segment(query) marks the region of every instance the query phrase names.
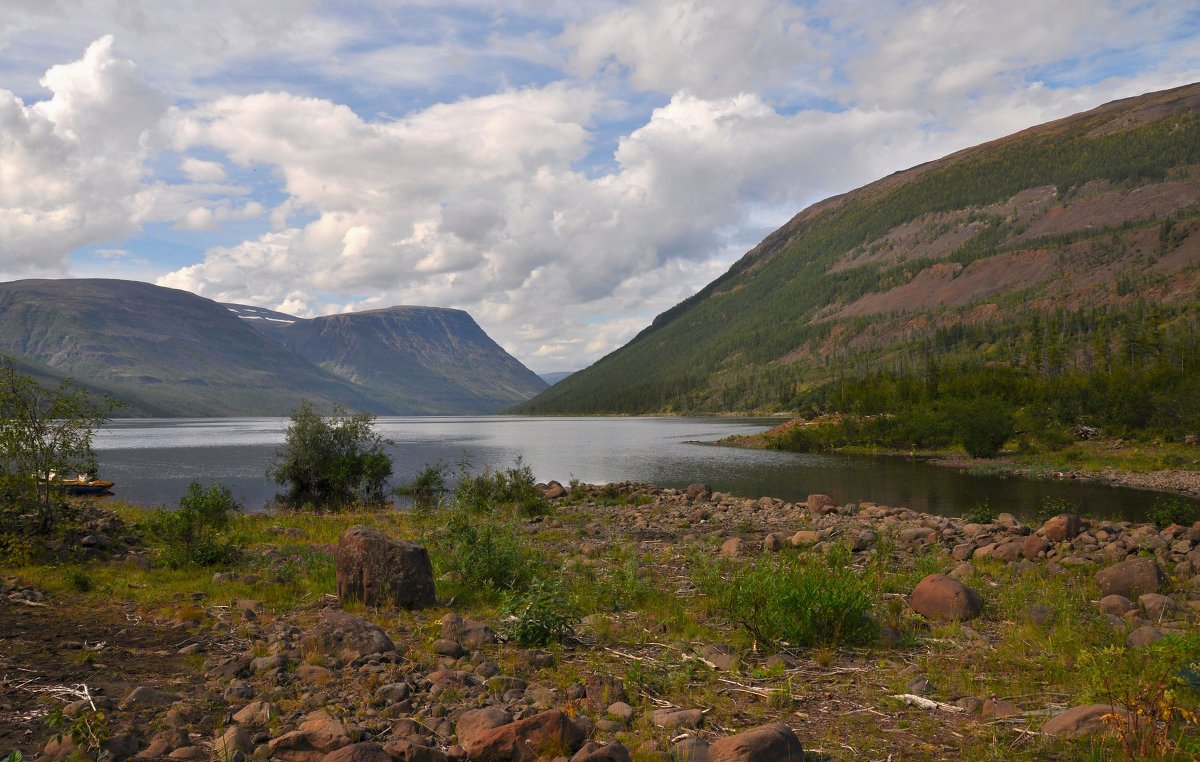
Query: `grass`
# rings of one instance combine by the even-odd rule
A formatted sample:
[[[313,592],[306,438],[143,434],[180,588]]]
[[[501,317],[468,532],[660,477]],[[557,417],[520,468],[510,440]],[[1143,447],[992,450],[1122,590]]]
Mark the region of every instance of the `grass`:
[[[733,728],[779,719],[796,727],[807,748],[835,757],[884,758],[902,748],[907,758],[1038,759],[1119,758],[1119,741],[1058,742],[1020,736],[1012,726],[929,712],[893,701],[916,673],[928,677],[940,702],[964,696],[1004,698],[1029,711],[1095,700],[1099,669],[1114,659],[1107,650],[1122,645],[1125,633],[1114,631],[1096,614],[1094,569],[1072,567],[1051,576],[1042,565],[1023,574],[994,559],[977,560],[968,582],[984,599],[983,617],[963,624],[931,625],[909,611],[905,597],[922,577],[954,565],[944,550],[904,553],[884,528],[874,549],[852,557],[842,549],[830,555],[792,550],[737,563],[715,562],[715,537],[701,536],[692,541],[638,542],[624,535],[618,514],[605,507],[578,505],[553,513],[565,526],[552,532],[521,519],[519,506],[470,514],[474,527],[495,526],[506,549],[534,562],[531,580],[562,575],[562,589],[539,587],[568,619],[587,617],[576,629],[577,638],[531,639],[556,655],[556,666],[537,672],[535,681],[564,690],[594,674],[621,676],[639,718],[621,738],[631,750],[647,742],[666,748],[674,732],[652,726],[646,717],[662,703],[706,709],[709,728]],[[334,590],[332,548],[345,528],[362,523],[400,538],[435,538],[455,523],[455,510],[416,512],[360,510],[324,515],[285,513],[235,515],[227,531],[242,551],[237,562],[218,567],[142,568],[113,563],[13,565],[5,572],[33,581],[63,600],[96,607],[114,601],[133,602],[154,620],[208,624],[209,607],[244,599],[260,600],[268,617],[301,616]],[[428,646],[440,633],[440,617],[447,609],[498,626],[506,596],[516,601],[512,586],[473,592],[466,579],[438,579],[439,607],[417,612],[348,608],[386,628],[397,642],[406,644],[415,669],[433,669],[439,662]],[[816,635],[751,632],[734,607],[756,596],[725,597],[724,591],[768,591],[767,604],[782,604],[782,614],[753,613],[772,625],[808,618]],[[902,633],[898,647],[848,636],[846,612],[864,613]],[[720,673],[697,658],[700,646],[717,643],[731,644],[741,660],[740,671]],[[429,542],[437,574],[463,573],[460,544]],[[485,653],[511,674],[522,674],[524,657],[515,643]],[[605,539],[581,546],[581,528],[597,520],[607,527]],[[1046,625],[1031,623],[1026,612],[1032,604],[1045,604],[1054,614]],[[784,639],[797,666],[766,666]],[[120,504],[117,509],[129,524],[142,525],[148,512]],[[827,598],[794,600],[798,590],[825,594]],[[1032,717],[1026,724],[1036,730],[1041,720]],[[306,652],[305,663],[321,661]]]

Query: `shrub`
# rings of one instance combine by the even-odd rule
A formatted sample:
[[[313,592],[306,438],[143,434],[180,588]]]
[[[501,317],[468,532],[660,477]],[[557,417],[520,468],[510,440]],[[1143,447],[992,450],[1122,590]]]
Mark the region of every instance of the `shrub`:
[[[275,459],[266,476],[289,490],[281,500],[295,506],[311,503],[318,508],[342,508],[357,501],[382,502],[386,483],[392,472],[392,461],[383,447],[391,443],[373,430],[374,416],[368,413],[349,414],[340,410],[332,416],[322,417],[311,402],[305,401],[293,411],[283,447],[276,452]]]
[[[579,618],[560,579],[536,579],[523,591],[514,591],[507,595],[501,615],[501,632],[521,646],[541,646],[563,642],[572,636]]]
[[[1200,506],[1186,502],[1176,497],[1160,496],[1147,513],[1147,519],[1159,527],[1165,527],[1175,524],[1189,526],[1200,519]]]
[[[760,642],[780,642],[795,646],[828,646],[864,644],[874,640],[878,626],[869,615],[873,600],[870,581],[849,567],[849,552],[840,547],[826,555],[789,553],[763,558],[747,563],[705,560],[693,561],[694,575],[700,590],[708,596],[722,616],[744,627]]]
[[[459,478],[453,497],[454,505],[475,512],[485,512],[500,506],[515,506],[524,516],[543,515],[549,512],[549,505],[538,488],[531,468],[518,456],[512,467],[495,471],[487,467],[479,475],[470,475],[469,463],[465,460],[459,464]]]
[[[48,533],[66,505],[56,476],[94,471],[95,459],[92,442],[95,431],[105,423],[110,412],[120,405],[114,400],[108,399],[98,405],[89,393],[68,379],[52,389],[43,387],[32,377],[17,370],[11,357],[6,357],[0,363],[0,467],[5,497],[35,507],[38,532]]]
[[[974,506],[968,512],[962,519],[968,523],[986,524],[994,522],[1000,513],[995,507],[990,504],[990,500],[985,497]]]
[[[521,590],[527,588],[534,578],[536,564],[517,530],[511,523],[493,518],[482,518],[462,509],[456,509],[450,513],[446,526],[428,540],[434,549],[434,560],[440,571],[454,574],[465,588],[473,592],[486,592],[506,589]]]
[[[162,511],[152,516],[147,526],[150,534],[162,542],[161,559],[168,567],[177,568],[190,565],[208,566],[227,562],[236,556],[236,547],[220,536],[228,526],[232,514],[241,510],[228,488],[216,483],[205,489],[198,481],[192,481],[179,503],[179,509],[175,511]]]
[[[970,456],[974,457],[985,458],[994,456],[1014,433],[1015,424],[1012,412],[1003,401],[995,397],[982,397],[959,404],[954,417],[959,439]]]
[[[1200,692],[1200,637],[1193,635],[1188,637],[1171,636],[1141,648],[1110,647],[1081,654],[1080,663],[1088,699],[1112,704],[1127,711],[1132,719],[1116,714],[1107,719],[1123,748],[1125,759],[1157,758],[1183,752],[1191,759],[1200,749],[1194,733],[1200,726]]]
[[[438,505],[447,492],[447,475],[448,469],[444,463],[440,462],[436,464],[427,464],[411,482],[396,488],[394,492],[398,495],[409,497],[416,508],[430,508]]]

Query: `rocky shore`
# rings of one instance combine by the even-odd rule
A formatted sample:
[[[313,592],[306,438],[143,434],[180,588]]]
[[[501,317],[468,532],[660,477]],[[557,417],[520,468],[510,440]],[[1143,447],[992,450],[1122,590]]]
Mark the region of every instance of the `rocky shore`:
[[[0,719],[0,740],[36,759],[59,760],[81,753],[127,759],[316,762],[378,762],[460,760],[742,760],[964,757],[1007,746],[1012,758],[1069,759],[1094,743],[1125,744],[1137,711],[1120,689],[1100,697],[1059,672],[1083,668],[1082,656],[1057,641],[1085,628],[1090,641],[1131,653],[1195,637],[1200,600],[1200,526],[1166,528],[1061,515],[1032,527],[1005,513],[986,524],[868,503],[838,504],[821,494],[800,503],[722,495],[699,483],[681,491],[640,484],[551,486],[553,511],[519,521],[526,540],[552,554],[564,574],[605,574],[624,562],[664,594],[664,602],[635,610],[585,610],[568,643],[533,649],[506,642],[501,614],[492,606],[466,610],[444,597],[407,518],[370,513],[371,528],[347,528],[333,552],[338,580],[324,596],[285,610],[239,593],[290,581],[278,547],[257,548],[261,566],[216,572],[200,589],[152,617],[135,604],[44,586],[35,579],[6,578],[0,608],[0,666],[9,719]],[[796,648],[757,641],[705,605],[690,574],[689,557],[759,560],[787,553],[824,553],[843,546],[857,569],[889,564],[875,609],[879,640],[867,648]],[[113,517],[106,533],[93,523],[87,547],[109,549],[107,565],[127,569],[154,565],[125,524]],[[310,526],[285,526],[294,515],[279,515],[271,533],[292,547],[322,547]],[[1186,722],[1176,744],[1197,729]],[[55,732],[44,724],[62,711]]]

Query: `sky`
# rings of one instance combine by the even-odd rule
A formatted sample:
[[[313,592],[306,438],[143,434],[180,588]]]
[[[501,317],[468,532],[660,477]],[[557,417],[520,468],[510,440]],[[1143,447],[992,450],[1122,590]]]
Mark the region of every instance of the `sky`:
[[[1200,0],[889,0],[786,2],[781,0],[483,1],[379,0],[4,0],[0,5],[0,278],[125,277],[306,317],[404,304],[464,308],[503,347],[537,372],[576,370],[621,346],[662,312],[703,287],[769,233],[811,203],[947,153],[1119,98],[1200,81]]]

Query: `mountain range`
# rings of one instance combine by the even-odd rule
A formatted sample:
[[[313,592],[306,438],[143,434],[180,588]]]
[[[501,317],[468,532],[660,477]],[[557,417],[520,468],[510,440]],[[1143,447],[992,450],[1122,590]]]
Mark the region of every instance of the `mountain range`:
[[[725,273],[695,295],[662,314],[628,344],[512,410],[535,414],[785,412],[825,403],[841,381],[874,375],[921,376],[936,384],[937,368],[1006,366],[1040,379],[1096,370],[1116,358],[1133,368],[1172,364],[1167,351],[1189,353],[1200,320],[1200,84],[1118,101],[922,164],[806,208],[748,252]]]
[[[531,397],[547,384],[489,338],[467,313],[449,308],[400,307],[306,319],[246,305],[224,305],[188,292],[138,282],[106,279],[65,279],[0,282],[0,351],[45,382],[70,377],[93,392],[108,394],[125,403],[118,416],[172,416],[285,415],[304,398],[327,408],[334,406],[386,415],[487,413]]]

